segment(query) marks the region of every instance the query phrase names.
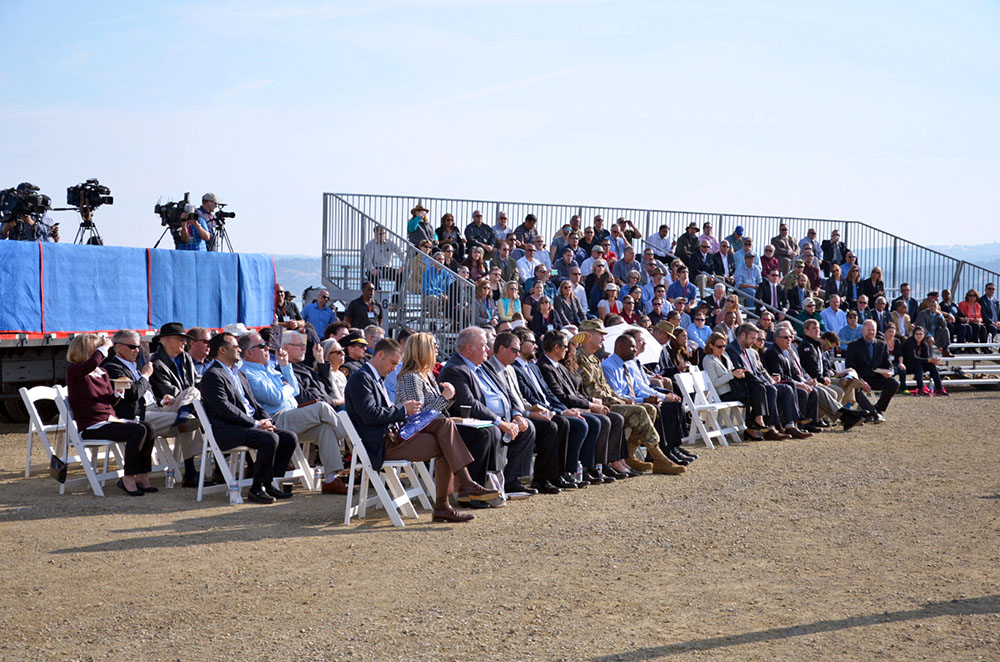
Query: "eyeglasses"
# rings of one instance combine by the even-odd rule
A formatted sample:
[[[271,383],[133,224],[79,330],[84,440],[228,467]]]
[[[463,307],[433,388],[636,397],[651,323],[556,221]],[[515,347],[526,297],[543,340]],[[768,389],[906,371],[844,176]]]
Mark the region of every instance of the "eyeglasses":
[[[284,343],[286,344],[283,346],[289,347],[287,346],[296,347],[305,347],[305,344],[301,343]]]
[[[717,349],[723,349],[727,346],[724,343],[722,344],[714,344],[713,347]]]
[[[334,349],[336,350],[331,350],[330,354],[333,354],[344,355],[345,353],[343,349]]]
[[[266,343],[262,343],[254,345],[253,345],[248,348],[249,349],[253,350],[251,349],[265,348],[267,347]]]
[[[706,318],[704,317],[695,317],[694,320],[697,321],[705,321]]]
[[[318,299],[328,300],[330,297],[326,295],[322,295],[318,296]]]
[[[115,344],[117,344],[128,348],[132,350],[137,350],[141,346],[120,342],[119,342]]]
[[[194,339],[190,342],[195,343],[200,343],[209,344],[210,341],[207,339]]]

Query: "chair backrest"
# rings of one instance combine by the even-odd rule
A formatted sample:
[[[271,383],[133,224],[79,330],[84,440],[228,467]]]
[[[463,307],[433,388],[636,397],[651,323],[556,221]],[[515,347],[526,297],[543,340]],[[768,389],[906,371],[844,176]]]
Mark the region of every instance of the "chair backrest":
[[[66,433],[68,437],[79,438],[79,434],[72,411],[68,402],[67,388],[59,384],[54,387],[55,393],[54,400],[60,415],[61,420],[65,423],[66,429]]]
[[[47,435],[47,431],[55,431],[61,428],[64,418],[61,411],[57,425],[45,426],[35,404],[42,401],[56,401],[57,393],[56,388],[49,386],[35,386],[29,389],[24,387],[19,388],[19,393],[29,416],[29,437],[33,434],[39,435],[46,445],[46,451],[50,453],[52,447]]]
[[[692,373],[677,372],[676,376],[676,380],[680,385],[683,393],[689,396],[695,394],[695,385]]]
[[[344,438],[351,447],[351,451],[366,470],[373,471],[369,456],[347,412],[345,411],[338,411],[337,415]]]
[[[204,438],[210,443],[210,447],[218,447],[207,413],[200,398],[196,398],[192,402],[195,414],[200,425]]]
[[[699,401],[702,401],[707,404],[712,402],[709,387],[705,384],[711,384],[710,380],[705,379],[705,375],[700,371],[696,371],[691,374],[696,396]]]

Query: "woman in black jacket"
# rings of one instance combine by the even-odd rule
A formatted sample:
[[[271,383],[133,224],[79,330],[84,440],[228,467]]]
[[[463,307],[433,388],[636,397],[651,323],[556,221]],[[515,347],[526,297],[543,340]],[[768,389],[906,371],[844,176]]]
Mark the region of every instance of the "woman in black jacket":
[[[568,280],[564,280],[560,285],[554,301],[554,309],[567,323],[578,327],[586,317],[581,305],[574,292],[573,284]]]
[[[941,360],[933,356],[931,347],[924,328],[920,326],[915,326],[912,335],[902,343],[902,352],[907,374],[914,374],[916,382],[916,390],[912,392],[914,395],[923,396],[931,395],[930,390],[925,386],[923,377],[925,371],[929,372],[934,385],[934,394],[946,396],[950,394],[943,387],[938,367]]]

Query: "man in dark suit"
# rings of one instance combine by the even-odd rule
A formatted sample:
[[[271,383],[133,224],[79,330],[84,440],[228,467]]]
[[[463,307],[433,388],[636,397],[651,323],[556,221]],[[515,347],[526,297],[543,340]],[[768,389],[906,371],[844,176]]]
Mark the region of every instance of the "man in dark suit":
[[[892,378],[892,369],[888,348],[884,341],[876,339],[877,327],[875,320],[867,320],[862,327],[862,337],[850,343],[845,352],[845,360],[847,368],[853,368],[864,382],[863,390],[868,394],[873,388],[881,391],[881,395],[874,408],[880,415],[885,412],[892,397],[898,387],[898,382]]]
[[[995,297],[995,284],[991,282],[985,284],[983,296],[978,300],[981,310],[981,317],[989,335],[994,335],[1000,333],[1000,304]]]
[[[569,434],[567,456],[564,471],[571,472],[575,470],[577,460],[583,465],[585,477],[593,484],[600,482],[614,482],[614,477],[603,473],[597,466],[595,459],[595,447],[601,431],[601,422],[599,418],[588,411],[566,406],[551,390],[534,359],[537,347],[535,335],[531,331],[521,327],[514,331],[520,342],[520,351],[512,366],[517,377],[521,390],[530,403],[538,404],[557,413],[569,423]]]
[[[709,272],[715,275],[716,281],[724,280],[731,285],[735,285],[735,256],[727,240],[722,240],[719,251],[715,253],[711,253],[708,261],[709,267]]]
[[[498,492],[484,488],[473,480],[466,468],[474,459],[459,437],[455,423],[447,417],[438,417],[409,439],[386,437],[391,432],[396,432],[407,417],[420,411],[420,402],[413,399],[397,405],[390,400],[384,386],[384,378],[394,371],[402,357],[402,348],[394,339],[383,339],[376,344],[372,358],[350,378],[345,389],[345,407],[375,470],[381,469],[384,461],[402,459],[417,461],[436,459],[435,474],[436,495],[432,519],[436,522],[465,522],[474,518],[471,514],[459,514],[447,502],[455,482],[460,497],[487,502],[498,497]]]
[[[701,238],[698,249],[691,253],[686,260],[690,271],[690,280],[696,284],[699,288],[699,295],[703,297],[706,296],[706,290],[715,285],[712,261],[711,246],[706,238]]]
[[[845,261],[848,250],[844,242],[840,242],[840,235],[839,230],[834,229],[831,234],[831,238],[827,240],[823,240],[821,244],[822,257],[821,266],[826,276],[830,276],[830,271],[833,264],[842,265]]]
[[[764,438],[770,440],[783,440],[793,437],[799,439],[809,438],[813,434],[797,429],[796,423],[800,418],[796,396],[789,385],[776,382],[764,369],[755,353],[754,345],[762,331],[752,323],[746,323],[736,328],[736,339],[727,345],[726,351],[735,369],[741,369],[745,371],[744,379],[755,381],[764,387],[767,406],[765,420],[771,428],[765,433]]]
[[[905,302],[907,307],[906,313],[911,320],[915,320],[919,312],[919,303],[915,298],[911,296],[911,289],[909,284],[905,282],[899,286],[900,295],[893,300],[889,307],[889,311],[895,311],[899,301]],[[898,329],[900,335],[906,335],[902,329]]]
[[[764,352],[763,359],[765,367],[770,375],[777,375],[779,381],[793,387],[798,402],[801,419],[799,427],[810,432],[817,432],[815,425],[818,420],[818,391],[805,382],[809,378],[802,374],[798,367],[797,362],[792,360],[788,354],[791,350],[792,332],[786,328],[780,327],[773,333],[774,343]]]
[[[569,443],[570,426],[568,419],[560,415],[540,400],[527,397],[522,390],[517,375],[512,366],[521,351],[520,339],[511,332],[500,332],[495,338],[492,355],[485,364],[492,368],[499,384],[510,398],[513,408],[529,419],[535,431],[536,439],[535,447],[536,457],[533,474],[533,487],[543,494],[556,494],[558,490],[589,486],[589,481],[578,484],[571,476],[564,474]],[[573,468],[575,472],[579,448],[578,444],[573,457]]]
[[[756,293],[756,298],[760,300],[764,303],[780,311],[779,315],[788,310],[788,303],[786,293],[780,282],[780,271],[772,268],[758,287]],[[758,316],[763,308],[763,307],[758,303],[756,309]]]
[[[558,401],[583,413],[591,427],[600,427],[594,448],[595,468],[600,464],[602,474],[616,479],[630,477],[639,472],[632,472],[623,461],[626,453],[623,439],[624,427],[624,418],[606,406],[588,398],[576,388],[568,369],[561,362],[568,349],[567,340],[561,331],[550,331],[543,336],[542,351],[538,353],[537,367],[547,386]]]
[[[457,391],[451,407],[452,413],[457,413],[467,406],[472,419],[493,421],[496,425],[478,431],[487,433],[490,449],[481,447],[481,441],[477,439],[477,447],[469,447],[475,459],[468,469],[472,478],[481,483],[486,482],[486,471],[496,471],[500,442],[508,445],[507,465],[503,468],[505,484],[512,484],[522,491],[534,493],[533,489],[520,484],[519,477],[528,473],[535,443],[535,432],[528,419],[515,412],[497,381],[497,377],[484,367],[489,349],[485,331],[478,327],[468,327],[460,332],[456,342],[457,350],[445,365],[439,376],[439,382],[450,382]],[[468,445],[470,440],[463,435]]]
[[[277,489],[272,483],[275,473],[283,476],[298,442],[295,433],[275,428],[266,411],[254,397],[248,381],[236,367],[241,353],[235,336],[224,331],[210,341],[209,359],[215,359],[206,370],[198,386],[216,440],[223,451],[242,445],[257,450],[253,480],[248,493],[248,500],[257,503],[271,503],[276,499],[288,498],[292,495]]]

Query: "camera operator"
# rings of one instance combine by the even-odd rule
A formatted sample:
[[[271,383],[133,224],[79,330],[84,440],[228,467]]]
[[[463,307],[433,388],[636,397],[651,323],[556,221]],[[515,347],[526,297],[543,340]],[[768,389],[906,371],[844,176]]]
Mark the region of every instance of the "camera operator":
[[[203,251],[212,250],[208,247],[214,243],[214,235],[210,229],[211,214],[206,212],[208,218],[202,216],[203,206],[195,212],[188,212],[181,225],[172,232],[175,243],[175,250]]]
[[[207,247],[207,251],[217,251],[219,247],[216,242],[217,234],[216,219],[214,215],[219,204],[215,193],[205,193],[202,198],[202,204],[197,210],[198,217],[205,225],[211,237],[206,239]]]
[[[15,191],[5,191],[3,208],[0,212],[4,215],[0,225],[0,239],[53,242],[59,242],[59,223],[54,223],[45,211],[48,207],[48,197],[37,194],[38,187],[26,182],[18,185]]]

